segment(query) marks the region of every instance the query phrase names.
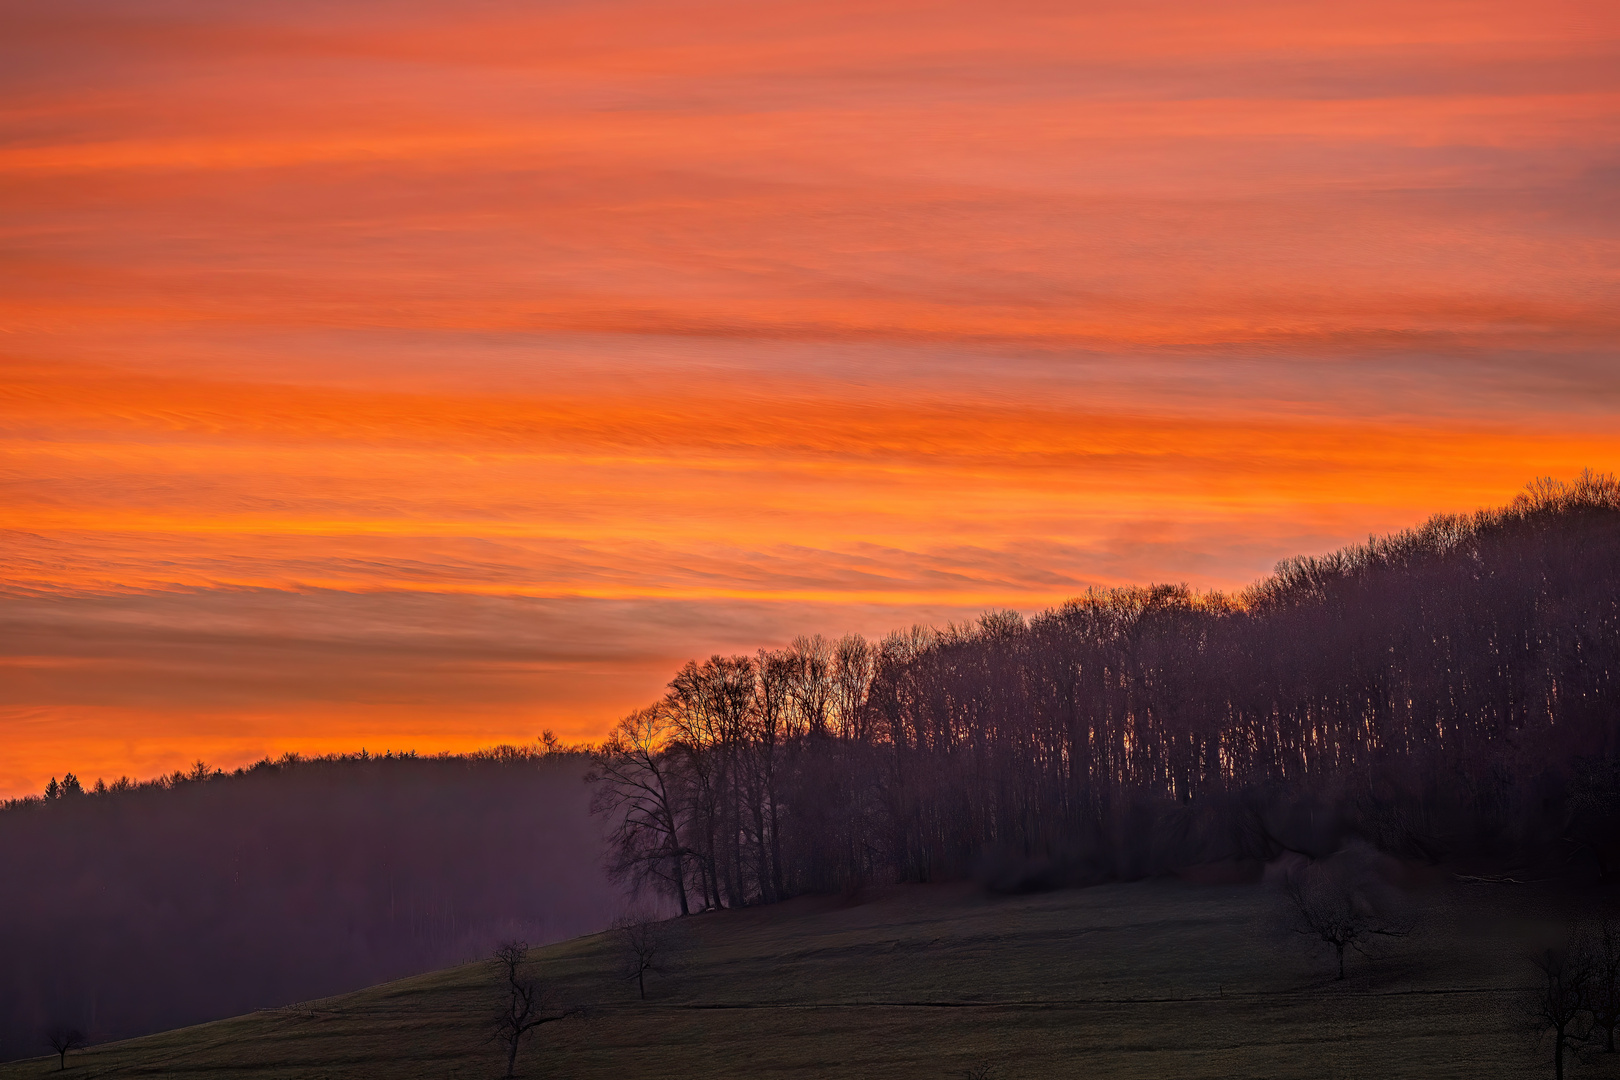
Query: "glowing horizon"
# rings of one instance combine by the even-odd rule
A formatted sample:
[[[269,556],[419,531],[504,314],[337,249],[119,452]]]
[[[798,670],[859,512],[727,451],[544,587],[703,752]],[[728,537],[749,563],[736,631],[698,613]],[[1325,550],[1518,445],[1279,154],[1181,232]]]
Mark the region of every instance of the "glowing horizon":
[[[1592,3],[1378,3],[1341,11],[1288,3],[1031,6],[570,3],[538,10],[501,0],[460,7],[351,1],[238,11],[182,0],[141,8],[98,0],[6,14],[0,71],[0,480],[4,485],[0,796],[37,791],[51,775],[155,775],[200,759],[227,766],[290,750],[457,750],[536,737],[592,738],[654,695],[684,658],[784,644],[799,633],[881,632],[1005,607],[1032,613],[1093,586],[1160,581],[1239,589],[1284,559],[1508,500],[1534,477],[1620,468],[1620,12]]]

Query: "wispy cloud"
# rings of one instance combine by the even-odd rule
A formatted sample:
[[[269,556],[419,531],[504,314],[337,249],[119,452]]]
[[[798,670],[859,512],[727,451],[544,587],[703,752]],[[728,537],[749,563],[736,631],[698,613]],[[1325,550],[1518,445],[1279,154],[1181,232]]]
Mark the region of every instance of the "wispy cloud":
[[[986,8],[978,4],[372,3],[365,0],[255,8],[97,1],[6,13],[0,51],[0,579],[7,792],[66,768],[126,771],[300,747],[473,745],[549,727],[587,736],[654,692],[679,658],[824,633],[966,617],[987,606],[1038,608],[1093,584],[1154,580],[1236,587],[1284,557],[1506,498],[1531,476],[1619,464],[1620,18],[1592,3],[1134,3]]]

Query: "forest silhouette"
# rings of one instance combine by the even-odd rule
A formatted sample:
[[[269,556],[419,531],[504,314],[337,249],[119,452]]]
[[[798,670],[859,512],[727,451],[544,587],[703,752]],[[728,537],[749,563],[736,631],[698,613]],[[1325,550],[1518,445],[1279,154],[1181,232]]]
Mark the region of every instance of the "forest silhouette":
[[[979,875],[998,889],[1129,879],[1204,866],[1209,874],[1252,878],[1283,852],[1321,858],[1357,837],[1398,858],[1489,869],[1581,865],[1604,877],[1620,869],[1620,752],[1614,720],[1620,696],[1620,483],[1589,471],[1573,482],[1538,481],[1506,508],[1434,518],[1417,528],[1320,557],[1293,558],[1242,594],[1196,593],[1180,585],[1098,590],[1030,619],[994,611],[974,624],[893,634],[882,641],[801,639],[788,649],[687,663],[662,700],[624,720],[596,754],[594,807],[614,823],[612,867],[625,880],[669,894],[683,909],[728,907],[879,881],[935,881]]]

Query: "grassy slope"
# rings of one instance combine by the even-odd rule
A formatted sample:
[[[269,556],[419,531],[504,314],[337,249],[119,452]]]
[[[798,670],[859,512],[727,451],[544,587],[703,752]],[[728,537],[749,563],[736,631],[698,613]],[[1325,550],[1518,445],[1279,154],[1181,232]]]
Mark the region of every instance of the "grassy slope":
[[[593,1004],[588,1016],[545,1027],[519,1060],[519,1075],[620,1080],[641,1077],[948,1077],[988,1063],[995,1077],[1420,1077],[1551,1076],[1547,1050],[1525,1035],[1511,987],[1524,982],[1523,958],[1538,933],[1531,886],[1488,886],[1459,890],[1432,910],[1428,929],[1375,963],[1357,958],[1345,983],[1334,983],[1332,961],[1276,927],[1274,894],[1258,886],[1197,887],[1159,881],[1011,898],[988,898],[967,887],[907,887],[875,891],[858,903],[812,900],[685,919],[683,952],[668,976],[655,977],[648,1002],[635,1001],[633,985],[615,977],[616,953],[602,935],[539,950],[536,969],[554,982],[559,999]],[[493,982],[488,965],[468,965],[325,1000],[100,1047],[72,1056],[73,1076],[493,1078],[501,1073],[500,1053],[480,1035]],[[0,1067],[0,1080],[54,1071],[55,1058]],[[1620,1076],[1604,1059],[1572,1070],[1572,1076]]]

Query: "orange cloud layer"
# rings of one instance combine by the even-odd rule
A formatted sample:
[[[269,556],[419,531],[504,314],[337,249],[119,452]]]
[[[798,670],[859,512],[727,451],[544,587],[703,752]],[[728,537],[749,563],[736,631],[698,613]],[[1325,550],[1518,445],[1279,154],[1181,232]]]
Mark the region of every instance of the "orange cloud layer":
[[[560,6],[343,3],[240,10],[180,1],[141,12],[94,0],[6,14],[0,51],[0,724],[0,793],[34,789],[52,772],[143,772],[298,748],[462,748],[552,727],[581,738],[599,733],[689,655],[1055,602],[1091,584],[1151,580],[1241,586],[1281,557],[1507,498],[1531,476],[1620,465],[1620,205],[1620,17],[1610,4],[1457,2],[1023,5],[583,3]]]

